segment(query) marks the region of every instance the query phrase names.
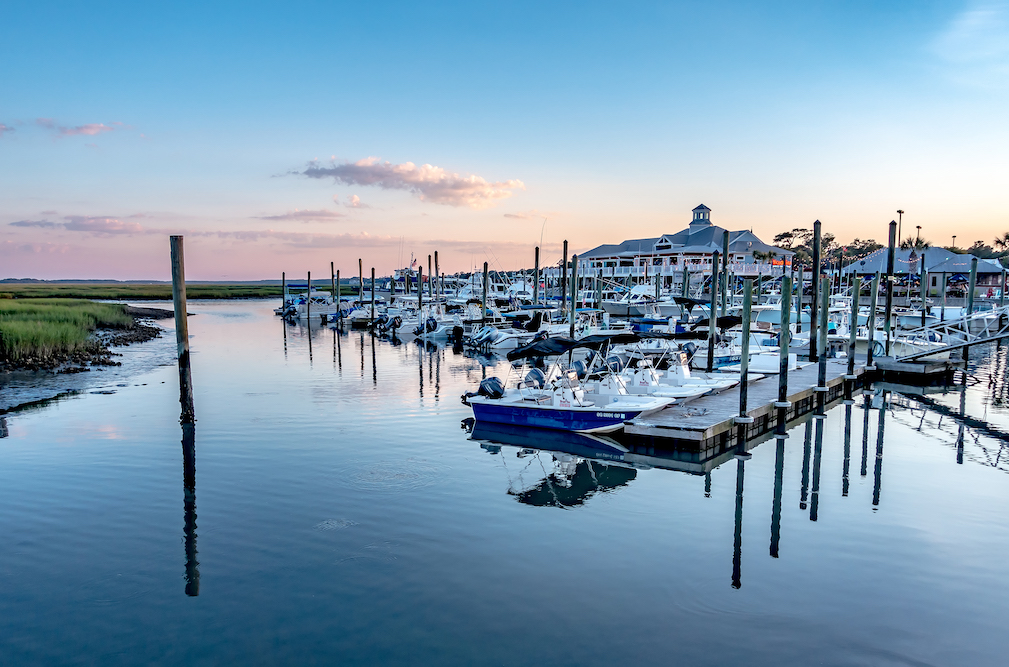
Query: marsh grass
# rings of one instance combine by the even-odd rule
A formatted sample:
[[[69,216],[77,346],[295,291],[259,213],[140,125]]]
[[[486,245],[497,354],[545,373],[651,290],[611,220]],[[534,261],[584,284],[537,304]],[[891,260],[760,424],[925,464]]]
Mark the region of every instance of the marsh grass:
[[[46,359],[87,349],[95,345],[90,336],[97,327],[126,328],[133,326],[133,318],[125,313],[124,305],[97,303],[85,300],[63,299],[0,299],[0,358],[15,362],[28,358]]]
[[[6,295],[17,299],[38,298],[58,298],[128,300],[172,300],[172,284],[73,283],[28,283],[11,282],[0,284],[0,300]],[[282,289],[279,285],[228,285],[187,283],[187,299],[221,299],[279,297]]]

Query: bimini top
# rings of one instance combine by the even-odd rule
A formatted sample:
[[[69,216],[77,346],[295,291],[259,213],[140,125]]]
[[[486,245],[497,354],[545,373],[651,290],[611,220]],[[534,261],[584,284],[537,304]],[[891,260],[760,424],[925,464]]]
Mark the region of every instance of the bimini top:
[[[637,334],[621,332],[613,334],[595,334],[577,340],[566,337],[557,337],[541,339],[510,351],[507,355],[509,361],[535,357],[556,356],[577,348],[585,348],[598,349],[606,345],[636,342],[641,339]]]

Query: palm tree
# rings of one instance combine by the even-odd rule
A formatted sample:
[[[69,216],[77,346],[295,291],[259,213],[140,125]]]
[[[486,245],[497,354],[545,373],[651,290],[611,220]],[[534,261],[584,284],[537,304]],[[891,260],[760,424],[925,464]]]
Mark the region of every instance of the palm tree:
[[[1005,232],[1000,236],[994,239],[993,245],[997,248],[1004,252],[1009,250],[1009,232]]]
[[[909,237],[900,242],[899,248],[905,250],[911,249],[919,251],[927,249],[932,247],[932,243],[925,239]],[[1009,233],[1007,233],[1007,237],[1009,237]]]

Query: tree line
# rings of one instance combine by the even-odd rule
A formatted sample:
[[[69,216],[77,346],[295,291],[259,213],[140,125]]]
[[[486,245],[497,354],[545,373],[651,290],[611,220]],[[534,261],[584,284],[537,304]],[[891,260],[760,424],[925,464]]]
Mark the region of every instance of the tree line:
[[[863,239],[856,238],[845,244],[838,243],[835,236],[825,232],[821,237],[821,254],[825,262],[846,264],[860,259],[885,246],[872,239]],[[805,228],[795,228],[790,231],[782,232],[776,235],[772,241],[775,246],[794,252],[793,263],[808,265],[812,262],[813,230]],[[983,259],[995,259],[1009,267],[1009,231],[987,244],[979,239],[967,248],[941,246],[947,251],[957,253],[965,252]],[[910,236],[900,241],[899,248],[904,249],[913,249],[920,251],[937,246],[924,238]],[[772,251],[767,253],[754,253],[755,259],[771,259],[776,254]]]

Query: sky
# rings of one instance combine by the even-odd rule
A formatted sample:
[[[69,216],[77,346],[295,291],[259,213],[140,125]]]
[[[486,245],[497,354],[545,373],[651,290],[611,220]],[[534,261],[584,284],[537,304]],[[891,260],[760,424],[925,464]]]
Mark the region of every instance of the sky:
[[[1009,2],[870,2],[432,2],[423,2],[8,3],[0,27],[0,278],[169,279],[169,234],[184,234],[189,280],[251,280],[328,273],[330,261],[346,275],[356,272],[358,258],[383,275],[438,250],[442,271],[530,267],[535,246],[541,245],[544,265],[558,261],[565,238],[574,252],[630,238],[653,237],[683,229],[700,202],[712,208],[712,222],[731,229],[752,229],[764,239],[818,220],[842,242],[858,237],[885,241],[887,223],[903,209],[903,236],[917,233],[937,244],[989,242],[1009,228]]]

